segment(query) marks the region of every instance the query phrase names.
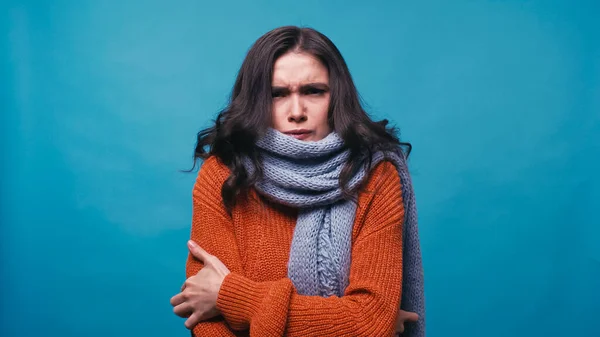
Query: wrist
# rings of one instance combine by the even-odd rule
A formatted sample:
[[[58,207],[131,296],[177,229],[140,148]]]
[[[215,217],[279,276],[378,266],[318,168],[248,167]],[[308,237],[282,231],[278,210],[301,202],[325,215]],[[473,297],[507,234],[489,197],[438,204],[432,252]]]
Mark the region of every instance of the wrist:
[[[251,318],[256,314],[260,301],[261,292],[258,286],[258,283],[251,280],[238,273],[232,272],[225,277],[218,295],[216,307],[233,329],[238,330],[248,329]]]

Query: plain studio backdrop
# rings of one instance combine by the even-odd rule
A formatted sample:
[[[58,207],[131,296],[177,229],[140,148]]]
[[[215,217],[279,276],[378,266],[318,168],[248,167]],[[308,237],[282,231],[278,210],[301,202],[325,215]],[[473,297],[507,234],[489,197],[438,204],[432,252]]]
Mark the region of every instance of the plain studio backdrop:
[[[414,145],[410,163],[418,204],[426,286],[428,336],[600,336],[600,222],[598,218],[600,199],[600,3],[596,1],[280,1],[4,1],[0,8],[1,44],[1,139],[2,143],[0,231],[1,337],[51,336],[189,336],[182,319],[173,314],[169,301],[184,281],[191,213],[191,190],[196,175],[178,172],[190,168],[196,132],[208,125],[225,103],[246,51],[259,36],[278,26],[291,24],[314,27],[329,36],[343,53],[367,108],[374,118],[387,118],[400,127],[402,139]]]

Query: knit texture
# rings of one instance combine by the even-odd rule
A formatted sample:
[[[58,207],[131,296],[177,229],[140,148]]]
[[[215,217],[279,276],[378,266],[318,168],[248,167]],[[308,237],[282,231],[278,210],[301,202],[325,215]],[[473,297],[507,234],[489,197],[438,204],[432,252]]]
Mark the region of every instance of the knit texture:
[[[268,129],[266,135],[257,142],[263,161],[264,178],[255,185],[258,191],[276,202],[300,209],[292,243],[288,268],[288,275],[299,294],[325,296],[342,296],[347,286],[351,259],[351,234],[357,205],[352,201],[342,200],[342,190],[339,184],[339,177],[344,164],[349,155],[349,150],[345,148],[343,140],[334,132],[322,140],[315,142],[303,142],[273,129]],[[405,215],[404,219],[403,280],[403,291],[402,310],[418,312],[421,319],[414,329],[405,332],[405,336],[424,336],[424,298],[423,277],[415,201],[410,177],[403,152],[399,149],[394,152],[376,152],[371,159],[371,168],[385,159],[391,161],[396,167],[402,181]],[[352,189],[364,180],[368,173],[364,162],[362,168],[356,172],[350,181],[348,188]],[[246,160],[243,165],[251,175],[255,170],[250,160]]]
[[[240,200],[230,216],[225,210],[220,193],[222,185],[231,172],[215,157],[210,157],[203,163],[194,186],[191,238],[210,253],[219,258],[231,271],[222,284],[216,305],[223,315],[200,323],[192,330],[195,336],[389,336],[394,333],[399,304],[402,294],[402,262],[404,210],[400,178],[393,164],[384,161],[373,167],[366,178],[366,184],[359,195],[351,235],[351,261],[347,286],[343,295],[327,297],[300,295],[288,275],[288,266],[295,229],[300,212],[297,207],[290,207],[261,198],[256,190],[250,190],[248,197]],[[204,266],[190,254],[186,266],[186,277],[192,277]]]

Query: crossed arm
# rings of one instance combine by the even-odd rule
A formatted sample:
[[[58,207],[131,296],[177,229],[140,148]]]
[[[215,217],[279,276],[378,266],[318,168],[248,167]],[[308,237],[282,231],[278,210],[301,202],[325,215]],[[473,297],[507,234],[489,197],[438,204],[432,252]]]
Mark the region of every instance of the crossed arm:
[[[402,279],[402,224],[404,213],[398,175],[385,175],[381,186],[392,186],[396,187],[378,190],[365,214],[364,223],[352,245],[352,263],[350,273],[350,283],[342,297],[333,296],[328,298],[299,295],[288,278],[264,282],[257,282],[245,276],[238,250],[231,219],[220,204],[219,183],[201,171],[194,189],[194,207],[191,239],[200,246],[191,246],[186,270],[188,278],[182,292],[171,299],[177,314],[188,318],[185,325],[194,331],[195,336],[235,336],[239,333],[261,336],[300,336],[341,334],[360,336],[376,336],[391,335],[396,331]]]

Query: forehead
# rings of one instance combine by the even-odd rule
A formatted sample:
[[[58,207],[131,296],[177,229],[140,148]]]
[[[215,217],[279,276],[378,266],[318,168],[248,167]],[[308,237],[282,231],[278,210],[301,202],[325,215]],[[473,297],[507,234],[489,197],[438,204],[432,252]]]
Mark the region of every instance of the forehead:
[[[273,72],[273,85],[291,85],[314,82],[324,83],[328,84],[329,75],[327,69],[317,58],[310,54],[306,53],[289,52],[278,58],[274,65]]]

